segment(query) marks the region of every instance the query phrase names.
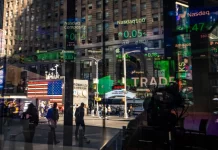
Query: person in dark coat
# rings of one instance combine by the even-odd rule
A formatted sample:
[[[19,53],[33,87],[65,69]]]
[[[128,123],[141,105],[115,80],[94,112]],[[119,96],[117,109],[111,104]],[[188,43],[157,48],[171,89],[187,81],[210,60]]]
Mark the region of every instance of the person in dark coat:
[[[78,139],[78,135],[79,127],[82,126],[83,130],[83,137],[85,134],[85,130],[84,115],[84,103],[80,103],[82,104],[76,109],[75,116],[76,128],[75,133],[75,137],[77,141]]]
[[[32,144],[35,132],[35,129],[38,124],[39,120],[38,111],[36,107],[32,104],[32,103],[28,105],[28,109],[27,110],[23,115],[23,119],[26,120],[23,127],[24,127],[24,131],[23,131],[25,142],[25,149],[32,150],[33,148]]]

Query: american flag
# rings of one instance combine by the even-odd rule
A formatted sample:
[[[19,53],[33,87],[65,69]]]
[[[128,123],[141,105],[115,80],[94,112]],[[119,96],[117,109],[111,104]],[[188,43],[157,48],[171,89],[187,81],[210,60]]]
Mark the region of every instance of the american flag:
[[[33,80],[28,82],[27,97],[30,98],[37,98],[41,99],[50,100],[50,102],[53,102],[62,103],[62,85],[63,81],[61,80]]]

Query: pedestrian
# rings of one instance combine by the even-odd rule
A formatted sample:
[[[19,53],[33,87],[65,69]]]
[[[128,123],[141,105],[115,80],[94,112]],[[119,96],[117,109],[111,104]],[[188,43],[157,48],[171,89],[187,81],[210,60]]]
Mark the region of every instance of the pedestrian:
[[[101,105],[99,105],[98,115],[100,118],[103,114],[103,109]]]
[[[85,138],[84,134],[85,136],[85,130],[84,115],[84,103],[80,103],[82,104],[76,109],[75,116],[76,127],[75,134],[75,139],[78,140],[78,135],[79,127],[82,126],[83,130],[83,138]]]
[[[40,111],[41,117],[42,117],[46,116],[44,115],[45,105],[43,101],[41,101],[40,106]]]
[[[57,141],[56,136],[55,130],[57,126],[57,123],[59,119],[59,115],[57,107],[57,103],[55,102],[53,105],[53,107],[49,109],[47,114],[46,117],[48,120],[48,124],[51,130],[50,131],[52,134],[52,139],[53,137],[52,141],[56,144],[60,143],[60,141]]]
[[[24,128],[23,132],[25,141],[25,150],[31,150],[33,149],[33,145],[32,144],[35,132],[35,129],[38,124],[39,120],[38,111],[36,107],[35,108],[34,104],[30,103],[27,109],[25,113],[24,111],[23,118],[23,119],[28,120],[28,121],[24,123],[23,130]]]
[[[104,117],[106,118],[108,110],[107,109],[106,104],[104,107]]]
[[[108,116],[110,116],[111,112],[111,108],[109,104],[108,109]]]
[[[8,119],[8,127],[12,124],[12,120],[14,116],[14,114],[15,108],[13,103],[10,103],[8,107],[8,112],[9,110],[8,114],[9,112]]]

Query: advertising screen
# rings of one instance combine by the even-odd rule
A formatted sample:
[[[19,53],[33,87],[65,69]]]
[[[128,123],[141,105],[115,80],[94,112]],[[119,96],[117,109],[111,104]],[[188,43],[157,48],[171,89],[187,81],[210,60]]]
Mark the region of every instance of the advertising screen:
[[[186,84],[191,82],[187,82],[193,79],[192,78],[192,68],[191,55],[192,57],[191,48],[190,33],[184,34],[184,33],[176,36],[176,40],[175,49],[177,53],[178,66],[177,71],[178,69],[177,76],[177,77],[180,81],[180,90],[186,86],[189,86]],[[188,5],[183,4],[178,2],[176,2],[176,25],[177,29],[186,29],[190,27],[190,14]]]
[[[3,89],[4,83],[4,68],[2,66],[0,69],[0,89]]]

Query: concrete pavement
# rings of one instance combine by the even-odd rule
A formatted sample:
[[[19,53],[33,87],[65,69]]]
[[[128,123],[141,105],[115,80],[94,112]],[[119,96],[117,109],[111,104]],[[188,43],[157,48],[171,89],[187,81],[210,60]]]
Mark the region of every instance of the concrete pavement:
[[[124,119],[123,117],[113,116],[109,116],[109,118],[108,116],[106,120],[105,118],[106,127],[109,128],[123,129],[122,128],[122,126],[127,126],[128,122],[134,118],[132,118]],[[84,117],[85,123],[85,124],[89,126],[93,126],[102,127],[103,121],[103,119],[96,116],[92,117],[94,116],[86,116]],[[60,117],[58,124],[61,125],[63,125],[63,117]],[[75,124],[75,122],[72,123]]]
[[[122,118],[116,117],[109,117],[109,120],[106,120],[106,127],[105,132],[103,132],[102,125],[103,120],[102,118],[87,116],[85,117],[86,129],[86,137],[91,140],[91,143],[89,144],[84,143],[84,148],[87,148],[91,150],[94,149],[98,149],[113,138],[122,128],[122,126],[126,126],[128,122],[128,120],[122,120]],[[5,128],[5,137],[4,150],[9,150],[10,146],[15,143],[15,150],[19,150],[21,149],[23,150],[24,142],[24,138],[22,132],[22,127],[19,122],[20,121],[13,121],[13,125],[10,127],[10,131]],[[48,149],[47,143],[48,137],[48,131],[50,130],[46,122],[46,119],[40,119],[41,124],[37,126],[34,138],[34,150],[41,150]],[[56,130],[57,139],[61,142],[53,148],[58,149],[63,148],[63,140],[64,136],[63,131],[64,128],[63,123],[63,117],[60,117],[60,118],[57,129]],[[78,146],[78,142],[75,142],[74,138],[74,134],[75,126],[73,126],[73,134],[72,132],[73,140],[73,149],[76,149]],[[11,141],[11,139],[9,138],[11,134],[16,135],[15,142]],[[71,149],[71,147],[68,148]]]

